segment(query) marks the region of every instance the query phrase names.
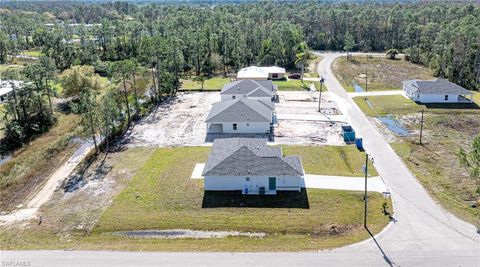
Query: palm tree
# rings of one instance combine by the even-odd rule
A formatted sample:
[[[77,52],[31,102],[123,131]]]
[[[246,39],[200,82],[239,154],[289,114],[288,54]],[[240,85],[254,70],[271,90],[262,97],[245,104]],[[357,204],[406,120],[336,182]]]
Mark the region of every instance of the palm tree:
[[[311,58],[312,55],[309,49],[307,44],[305,42],[301,42],[297,50],[296,59],[295,64],[300,64],[301,66],[301,80],[303,83],[304,73],[304,67],[308,62]]]

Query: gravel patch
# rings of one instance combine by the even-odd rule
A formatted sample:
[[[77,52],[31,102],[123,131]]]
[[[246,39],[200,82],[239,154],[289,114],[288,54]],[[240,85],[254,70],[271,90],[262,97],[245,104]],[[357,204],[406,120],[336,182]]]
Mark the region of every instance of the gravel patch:
[[[135,238],[152,238],[175,239],[186,238],[201,239],[220,238],[224,238],[230,236],[242,236],[256,238],[261,238],[265,236],[265,233],[252,233],[248,232],[228,231],[203,231],[184,229],[173,229],[169,230],[152,230],[130,231],[116,232],[112,235],[125,236]]]

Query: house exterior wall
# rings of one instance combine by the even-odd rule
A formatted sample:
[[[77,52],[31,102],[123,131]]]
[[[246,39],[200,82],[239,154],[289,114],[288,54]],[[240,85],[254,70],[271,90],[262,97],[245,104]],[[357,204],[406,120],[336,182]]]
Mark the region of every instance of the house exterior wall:
[[[276,191],[299,191],[303,186],[304,188],[303,177],[291,176],[282,176],[278,177],[272,176],[256,176],[250,177],[248,182],[246,176],[224,176],[220,177],[216,176],[206,176],[204,179],[204,189],[208,191],[232,191],[239,190],[243,191],[247,187],[250,192],[258,192],[260,187],[263,187],[267,190],[269,190],[269,177],[276,177]]]
[[[265,77],[238,77],[237,75],[237,80],[269,80]]]
[[[283,79],[285,75],[284,73],[269,73],[269,75],[268,79],[274,80]],[[276,74],[276,78],[275,76]]]
[[[403,84],[403,89],[408,97],[412,99],[414,101],[419,101],[419,94],[415,92],[415,90],[416,88],[411,85],[409,85]]]
[[[262,134],[269,133],[270,131],[270,123],[268,122],[250,122],[248,123],[244,122],[240,122],[236,123],[237,125],[237,130],[233,130],[233,126],[234,122],[216,122],[212,122],[212,124],[219,124],[221,123],[223,126],[223,133],[255,133]],[[210,127],[211,123],[207,123],[207,131]]]
[[[223,133],[223,124],[221,123],[207,123],[206,128],[207,126],[207,133]]]
[[[449,94],[447,100],[445,100],[445,95],[428,95],[420,94],[419,100],[418,101],[422,103],[457,103],[458,101],[459,96],[455,94]]]

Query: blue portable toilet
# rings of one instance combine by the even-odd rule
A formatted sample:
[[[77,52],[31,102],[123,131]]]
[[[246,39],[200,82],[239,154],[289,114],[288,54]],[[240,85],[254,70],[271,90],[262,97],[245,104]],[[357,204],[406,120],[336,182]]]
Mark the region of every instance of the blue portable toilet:
[[[355,141],[356,146],[358,150],[363,151],[364,151],[363,142],[363,138],[356,138]]]
[[[346,143],[353,143],[355,140],[355,132],[353,128],[349,125],[344,125],[342,126],[343,138]]]

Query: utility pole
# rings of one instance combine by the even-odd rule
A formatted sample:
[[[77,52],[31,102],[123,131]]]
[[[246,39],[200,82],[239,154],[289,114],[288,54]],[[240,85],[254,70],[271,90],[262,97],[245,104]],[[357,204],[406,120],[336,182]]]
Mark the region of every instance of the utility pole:
[[[324,81],[324,77],[322,76],[320,80],[321,88],[320,86],[319,99],[319,104],[318,111],[321,112],[321,101],[323,86]]]
[[[367,69],[365,66],[365,91],[368,92],[368,78],[366,77],[368,77],[367,73]]]
[[[367,207],[368,209],[367,200],[367,185],[368,167],[368,155],[366,152],[365,157],[365,166],[364,170],[365,178],[365,183],[364,188],[365,186],[364,197],[364,228],[368,229],[367,228]]]
[[[420,137],[419,142],[421,146],[422,144],[423,129],[424,119],[424,109],[422,109],[421,112],[421,119],[420,124],[421,122],[420,129]]]

